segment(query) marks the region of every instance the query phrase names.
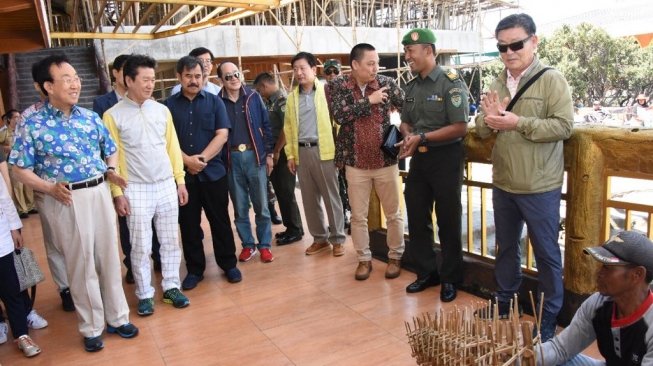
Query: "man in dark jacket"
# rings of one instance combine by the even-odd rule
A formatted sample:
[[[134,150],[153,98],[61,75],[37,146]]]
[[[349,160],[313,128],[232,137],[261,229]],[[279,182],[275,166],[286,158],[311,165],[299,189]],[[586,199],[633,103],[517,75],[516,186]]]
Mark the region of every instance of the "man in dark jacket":
[[[260,95],[242,84],[239,68],[231,62],[224,62],[218,66],[218,76],[223,80],[223,88],[219,94],[225,104],[232,128],[226,146],[229,159],[229,189],[234,208],[235,224],[243,246],[239,260],[245,262],[251,259],[260,251],[262,261],[266,263],[275,260],[270,250],[271,236],[271,223],[269,210],[267,204],[267,177],[273,168],[273,144],[268,113]],[[253,236],[249,216],[249,201],[254,206],[258,246]]]

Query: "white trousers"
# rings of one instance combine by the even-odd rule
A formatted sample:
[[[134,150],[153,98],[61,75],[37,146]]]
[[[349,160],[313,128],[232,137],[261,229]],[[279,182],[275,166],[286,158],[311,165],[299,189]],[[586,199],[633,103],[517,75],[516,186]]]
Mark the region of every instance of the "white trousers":
[[[131,256],[132,270],[136,285],[136,296],[140,299],[153,298],[155,290],[151,283],[151,273],[150,256],[152,249],[152,220],[154,225],[160,245],[160,250],[162,274],[162,287],[163,291],[173,288],[180,288],[180,277],[179,272],[182,253],[179,242],[178,214],[179,210],[176,184],[172,178],[164,181],[153,183],[143,183],[129,182],[124,194],[129,201],[131,213],[127,218],[127,223],[129,230],[132,247]]]

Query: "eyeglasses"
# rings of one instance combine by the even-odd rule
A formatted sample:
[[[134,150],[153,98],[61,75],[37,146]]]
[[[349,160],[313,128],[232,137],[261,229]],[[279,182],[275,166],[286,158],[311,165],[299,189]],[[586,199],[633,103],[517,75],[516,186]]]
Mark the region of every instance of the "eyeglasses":
[[[233,80],[231,79],[233,78],[240,79],[241,74],[240,73],[239,71],[233,71],[235,72],[228,73],[224,75],[224,80],[229,81]]]
[[[209,58],[197,58],[198,62],[199,61],[203,64],[211,64],[212,62],[213,61]]]
[[[515,52],[520,50],[524,48],[525,43],[533,36],[529,35],[528,37],[520,41],[515,42],[505,45],[504,45],[497,43],[497,47],[500,53],[505,53],[509,49]]]
[[[326,70],[325,69],[325,74],[327,75],[336,74],[334,75],[339,75],[340,71],[334,68],[330,68]]]
[[[71,85],[74,83],[78,84],[77,83],[81,84],[83,79],[77,76],[73,77],[65,76],[67,77],[62,77],[62,78],[57,80],[53,80],[53,82],[56,81],[61,81],[65,84],[67,85]]]

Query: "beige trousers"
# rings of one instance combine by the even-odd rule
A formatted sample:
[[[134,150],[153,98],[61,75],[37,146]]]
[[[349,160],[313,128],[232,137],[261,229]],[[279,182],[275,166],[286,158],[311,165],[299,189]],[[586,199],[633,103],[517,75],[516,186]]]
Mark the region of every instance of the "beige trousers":
[[[369,246],[368,215],[370,194],[373,186],[379,199],[386,218],[387,232],[387,245],[389,249],[388,258],[400,260],[405,249],[403,216],[400,206],[400,194],[398,164],[382,168],[367,170],[346,166],[345,169],[348,186],[349,200],[352,212],[351,223],[351,234],[354,247],[356,249],[359,261],[371,261],[371,252]]]
[[[67,207],[50,196],[44,196],[40,214],[54,224],[50,226],[52,237],[52,244],[63,254],[72,296],[77,311],[79,332],[85,337],[100,336],[106,323],[117,327],[129,322],[129,310],[122,285],[115,212],[107,182],[97,186],[72,191],[73,204]]]
[[[344,230],[344,215],[339,193],[336,168],[333,160],[321,160],[318,147],[299,147],[299,164],[297,170],[305,216],[310,234],[314,237],[314,242],[321,243],[341,244],[345,242],[346,238]],[[324,217],[324,211],[322,207],[322,201],[325,207],[328,219],[328,230]]]
[[[27,213],[35,208],[34,195],[32,188],[26,186],[15,178],[12,173],[11,164],[9,169],[12,186],[13,189],[12,196],[15,205],[17,209],[20,214]]]

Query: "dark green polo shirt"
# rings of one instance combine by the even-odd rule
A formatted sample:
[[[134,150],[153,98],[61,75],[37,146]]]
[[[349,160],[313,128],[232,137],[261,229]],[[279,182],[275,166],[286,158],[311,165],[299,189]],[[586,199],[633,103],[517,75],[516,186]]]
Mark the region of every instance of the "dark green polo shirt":
[[[402,122],[412,125],[414,133],[429,132],[457,122],[467,123],[469,110],[467,90],[461,77],[449,77],[438,64],[423,80],[419,75],[410,81],[404,88],[406,97],[401,115]]]

